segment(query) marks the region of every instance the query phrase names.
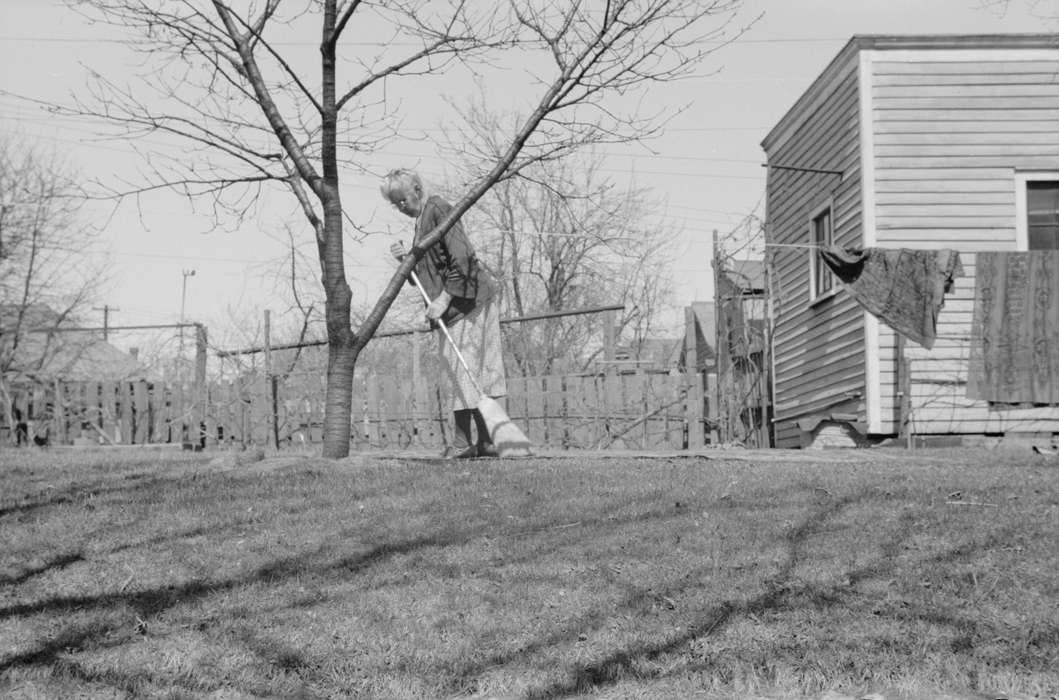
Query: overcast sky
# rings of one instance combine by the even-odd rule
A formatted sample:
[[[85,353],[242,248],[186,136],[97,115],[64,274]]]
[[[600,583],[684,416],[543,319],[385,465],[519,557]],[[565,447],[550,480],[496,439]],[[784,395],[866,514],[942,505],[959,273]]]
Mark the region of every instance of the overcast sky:
[[[853,34],[998,33],[1056,31],[1055,23],[1035,16],[1031,0],[1013,0],[1005,13],[980,8],[980,0],[746,0],[738,22],[744,24],[762,16],[742,38],[705,61],[698,77],[660,89],[657,100],[689,108],[672,121],[665,137],[650,145],[657,155],[615,150],[606,168],[619,181],[650,187],[667,205],[665,216],[680,228],[679,258],[672,271],[679,306],[713,296],[710,266],[712,231],[728,232],[762,200],[764,192],[762,138]],[[107,226],[106,238],[115,258],[114,279],[104,302],[118,308],[110,323],[167,323],[179,318],[183,270],[196,270],[187,287],[187,317],[217,328],[228,321],[229,308],[255,318],[266,308],[278,308],[270,293],[279,284],[276,260],[282,253],[286,232],[275,219],[254,222],[235,232],[213,231],[207,213],[193,214],[185,201],[166,193],[143,198],[141,209],[123,205]],[[106,27],[90,26],[56,0],[0,0],[0,91],[56,102],[84,89],[88,67],[120,82],[137,70],[121,45],[98,40],[112,34]],[[88,178],[131,166],[135,158],[127,144],[93,141],[93,126],[68,119],[55,119],[8,95],[0,94],[0,128],[21,138],[33,137],[63,153]],[[391,240],[376,235],[349,247],[355,302],[373,302],[392,269],[385,252]],[[375,177],[353,177],[345,202],[354,219],[406,236],[409,224],[379,198]],[[375,171],[411,164],[438,178],[446,168],[431,144],[405,143],[373,157]]]

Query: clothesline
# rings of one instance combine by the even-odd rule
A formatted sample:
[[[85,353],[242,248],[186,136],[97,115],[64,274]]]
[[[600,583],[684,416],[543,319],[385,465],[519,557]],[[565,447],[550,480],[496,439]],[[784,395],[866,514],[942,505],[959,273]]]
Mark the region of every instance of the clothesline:
[[[771,243],[764,243],[765,247],[797,248],[808,249],[825,249],[829,246],[823,246],[816,244],[793,244]]]

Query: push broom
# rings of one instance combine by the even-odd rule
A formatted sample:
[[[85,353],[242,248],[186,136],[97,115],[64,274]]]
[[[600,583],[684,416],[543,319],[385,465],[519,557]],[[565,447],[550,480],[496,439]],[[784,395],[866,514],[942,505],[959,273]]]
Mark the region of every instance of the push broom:
[[[501,458],[531,456],[531,443],[524,433],[513,423],[499,402],[484,393],[444,322],[439,318],[437,322],[447,340],[452,347],[460,363],[466,371],[471,382],[479,397],[476,407],[484,419],[491,441]],[[427,304],[431,302],[416,273],[411,271],[410,276]]]

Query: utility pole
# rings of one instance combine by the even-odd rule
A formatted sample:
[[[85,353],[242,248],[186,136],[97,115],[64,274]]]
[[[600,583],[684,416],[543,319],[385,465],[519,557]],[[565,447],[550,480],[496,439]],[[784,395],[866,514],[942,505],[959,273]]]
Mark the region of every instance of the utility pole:
[[[103,307],[93,307],[93,310],[99,310],[103,311],[103,339],[104,341],[108,340],[109,320],[109,311],[120,311],[120,308],[110,306],[105,304]]]
[[[184,330],[183,325],[185,322],[185,313],[186,297],[187,281],[188,277],[196,275],[195,269],[182,269],[183,278],[182,286],[180,318],[179,353],[180,358],[183,358],[184,342]]]

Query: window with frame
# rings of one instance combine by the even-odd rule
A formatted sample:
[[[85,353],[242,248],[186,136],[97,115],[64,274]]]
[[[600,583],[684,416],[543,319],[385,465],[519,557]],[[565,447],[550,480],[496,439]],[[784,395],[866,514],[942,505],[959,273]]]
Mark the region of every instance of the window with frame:
[[[1059,250],[1059,180],[1027,180],[1026,185],[1026,229],[1028,250]]]
[[[833,228],[831,207],[829,206],[819,211],[811,220],[810,230],[812,247],[811,252],[812,299],[817,298],[831,291],[835,285],[834,275],[818,253],[819,250],[829,248],[833,243]]]

